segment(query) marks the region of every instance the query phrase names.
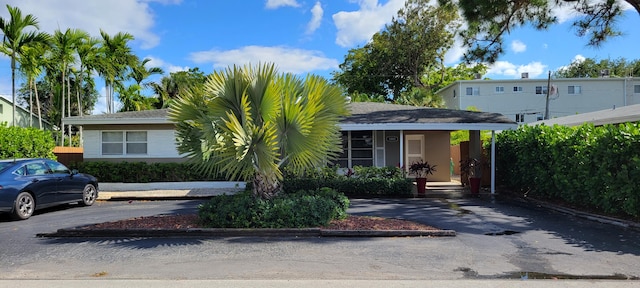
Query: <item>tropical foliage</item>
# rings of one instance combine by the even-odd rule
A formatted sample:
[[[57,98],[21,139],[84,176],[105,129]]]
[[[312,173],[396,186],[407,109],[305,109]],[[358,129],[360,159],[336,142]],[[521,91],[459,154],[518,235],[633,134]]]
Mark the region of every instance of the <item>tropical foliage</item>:
[[[564,67],[554,72],[554,77],[559,78],[596,78],[604,76],[604,72],[607,72],[609,77],[636,77],[640,76],[640,60],[636,59],[636,60],[629,61],[623,58],[615,59],[605,59],[599,60],[591,58],[585,58],[587,59],[574,61],[569,65]]]
[[[169,111],[169,119],[176,124],[179,151],[188,155],[201,164],[204,170],[212,172],[222,172],[232,179],[240,178],[252,182],[254,195],[264,198],[272,198],[281,190],[282,170],[285,166],[293,171],[301,171],[306,168],[322,166],[341,152],[339,128],[337,124],[341,116],[347,115],[346,99],[340,90],[321,77],[310,75],[303,79],[291,74],[279,74],[273,64],[261,64],[256,66],[232,67],[216,72],[209,76],[203,89],[193,89],[173,102]]]

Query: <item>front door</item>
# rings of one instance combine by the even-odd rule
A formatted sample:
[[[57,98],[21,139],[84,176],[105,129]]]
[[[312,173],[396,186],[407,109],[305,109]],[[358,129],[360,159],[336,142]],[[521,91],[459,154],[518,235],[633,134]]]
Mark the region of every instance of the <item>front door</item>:
[[[425,138],[423,134],[419,134],[415,135],[406,135],[405,140],[406,153],[405,156],[405,167],[407,167],[413,163],[420,161],[424,159],[425,152],[424,146]]]

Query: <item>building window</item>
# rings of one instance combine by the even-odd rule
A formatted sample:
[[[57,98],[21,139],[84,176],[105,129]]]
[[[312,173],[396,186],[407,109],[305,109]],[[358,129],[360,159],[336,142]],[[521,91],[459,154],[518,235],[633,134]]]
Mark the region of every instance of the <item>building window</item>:
[[[547,86],[536,86],[536,94],[547,94],[548,88]]]
[[[504,86],[496,86],[495,88],[495,92],[498,93],[504,93]]]
[[[0,114],[4,113],[3,112],[3,106],[4,105],[0,104]]]
[[[147,154],[147,131],[106,131],[102,133],[102,155],[143,155]]]
[[[476,96],[480,94],[479,91],[479,87],[467,87],[466,90],[466,95],[469,96]]]
[[[516,120],[514,120],[518,123],[520,123],[525,122],[524,118],[524,114],[520,113],[521,114],[516,114]]]
[[[521,92],[523,91],[523,87],[521,86],[514,86],[513,88],[513,92]]]
[[[373,143],[373,136],[371,131],[342,131],[342,145],[343,151],[335,163],[336,164],[343,168],[350,168],[354,166],[373,166]]]
[[[570,85],[569,87],[568,85],[568,94],[581,94],[581,86],[574,85]]]
[[[639,94],[640,94],[640,85],[634,85],[634,93]],[[1,109],[1,105],[0,107]]]

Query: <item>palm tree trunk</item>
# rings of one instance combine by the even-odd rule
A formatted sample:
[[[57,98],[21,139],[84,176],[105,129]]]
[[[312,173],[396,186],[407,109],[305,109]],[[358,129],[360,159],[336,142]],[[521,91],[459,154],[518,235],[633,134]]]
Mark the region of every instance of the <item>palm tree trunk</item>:
[[[41,130],[43,129],[42,124],[41,110],[37,87],[37,81],[34,79],[32,79],[35,93],[36,102],[38,114],[39,125],[39,129]]]
[[[65,131],[65,127],[63,119],[65,114],[65,100],[64,96],[65,88],[65,80],[64,82],[65,76],[65,71],[66,67],[63,63],[62,75],[62,79],[61,100],[61,112],[60,116],[61,126],[61,141],[60,146],[64,146],[64,140],[65,136],[64,135]]]
[[[71,96],[70,91],[71,93],[70,84],[70,77],[67,77],[67,108],[68,106],[67,113],[68,117],[71,117]],[[72,131],[71,126],[73,126],[69,124],[68,127],[69,143],[69,147],[72,147]]]
[[[32,87],[30,79],[29,81],[28,79],[29,85],[28,84],[29,90],[29,106],[30,110],[29,119],[29,126],[32,127],[33,127],[33,106]]]
[[[15,61],[15,56],[16,58],[15,52],[13,52],[11,58],[12,86],[12,126],[16,126],[16,108],[15,89]]]
[[[256,173],[253,182],[253,193],[255,197],[259,197],[265,199],[270,199],[276,196],[281,189],[281,184],[275,175],[269,175],[261,173]]]
[[[76,83],[77,91],[76,89],[77,102],[79,114],[79,116],[83,117],[83,108],[81,102],[80,91],[82,87],[83,75],[83,67],[81,64],[80,70],[79,79]],[[82,125],[80,125],[79,130],[79,147],[83,147],[83,129]]]

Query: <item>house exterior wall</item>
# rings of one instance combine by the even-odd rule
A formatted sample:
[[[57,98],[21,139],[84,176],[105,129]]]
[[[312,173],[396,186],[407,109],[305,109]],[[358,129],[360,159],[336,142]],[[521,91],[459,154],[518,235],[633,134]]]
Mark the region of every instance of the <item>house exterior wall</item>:
[[[433,175],[428,175],[428,181],[440,181],[449,182],[451,178],[450,175],[450,131],[406,131],[404,135],[410,135],[423,134],[425,137],[425,151],[424,160],[429,163],[436,166],[436,170]],[[405,163],[405,166],[409,165],[411,163]],[[406,151],[406,146],[404,150]]]
[[[94,126],[85,126],[83,134],[84,147],[84,161],[112,161],[117,162],[121,161],[136,162],[180,162],[185,161],[184,157],[178,153],[175,141],[176,136],[173,125],[98,125]],[[103,155],[102,150],[102,131],[147,131],[147,153],[143,155],[138,154],[132,155]]]
[[[522,124],[543,120],[546,102],[546,93],[536,94],[536,87],[546,87],[548,83],[547,79],[519,79],[517,80],[473,80],[457,81],[438,92],[443,98],[448,109],[465,109],[473,105],[481,111],[499,113]],[[640,104],[640,78],[573,78],[569,79],[551,79],[550,85],[557,88],[557,94],[550,96],[549,107],[549,118],[553,118],[595,111],[634,104]]]
[[[6,122],[8,126],[12,126],[13,122],[13,110],[12,103],[8,100],[0,96],[0,123]],[[29,116],[30,112],[22,107],[18,106],[16,108],[16,126],[23,127],[30,127]],[[31,117],[31,127],[39,128],[39,121],[37,115],[34,113]],[[49,123],[43,122],[43,129],[48,130],[51,128]]]

